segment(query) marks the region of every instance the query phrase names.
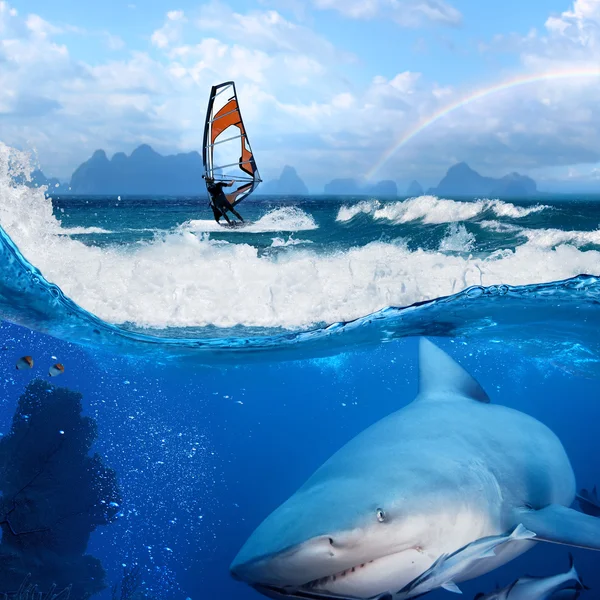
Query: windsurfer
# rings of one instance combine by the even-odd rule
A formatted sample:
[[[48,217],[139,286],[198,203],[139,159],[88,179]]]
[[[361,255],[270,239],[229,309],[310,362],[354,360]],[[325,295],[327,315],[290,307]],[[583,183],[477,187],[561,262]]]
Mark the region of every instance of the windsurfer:
[[[210,198],[210,203],[216,223],[218,223],[221,217],[224,217],[228,224],[232,224],[227,214],[227,210],[231,212],[242,222],[244,221],[240,214],[234,209],[227,199],[223,191],[223,187],[231,187],[234,183],[234,179],[228,183],[221,181],[216,181],[213,179],[203,175],[203,178],[206,180],[207,188]]]

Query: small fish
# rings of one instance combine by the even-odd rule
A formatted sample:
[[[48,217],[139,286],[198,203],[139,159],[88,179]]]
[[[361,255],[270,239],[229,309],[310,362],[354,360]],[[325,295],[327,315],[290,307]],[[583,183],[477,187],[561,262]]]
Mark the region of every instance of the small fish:
[[[582,512],[591,516],[600,517],[600,499],[598,495],[596,486],[595,485],[591,493],[585,488],[581,490],[577,496],[577,499]]]
[[[462,593],[454,581],[460,574],[467,570],[476,562],[481,559],[495,556],[495,548],[509,542],[532,539],[536,535],[520,524],[509,534],[485,537],[468,544],[451,554],[439,557],[430,568],[408,584],[394,596],[394,600],[399,600],[403,598],[409,598],[427,593],[439,587],[455,593]]]
[[[508,586],[485,595],[481,593],[476,596],[474,600],[574,600],[578,598],[582,589],[589,589],[582,583],[574,566],[573,556],[569,553],[570,563],[570,569],[565,573],[547,577],[533,577],[527,576],[520,578]]]
[[[24,356],[19,359],[16,363],[16,369],[19,370],[28,369],[33,367],[34,362],[32,357],[30,356]]]
[[[56,363],[56,364],[49,368],[49,376],[52,376],[51,377],[60,375],[64,373],[64,366],[60,363]]]

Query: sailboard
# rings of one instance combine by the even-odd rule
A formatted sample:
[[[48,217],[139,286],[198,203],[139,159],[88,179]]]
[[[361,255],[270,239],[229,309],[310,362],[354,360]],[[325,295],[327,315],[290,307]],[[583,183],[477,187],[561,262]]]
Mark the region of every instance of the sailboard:
[[[207,110],[203,142],[203,160],[205,177],[218,181],[234,182],[230,192],[224,194],[232,207],[238,204],[252,193],[261,181],[254,157],[242,118],[234,81],[228,81],[212,87]]]

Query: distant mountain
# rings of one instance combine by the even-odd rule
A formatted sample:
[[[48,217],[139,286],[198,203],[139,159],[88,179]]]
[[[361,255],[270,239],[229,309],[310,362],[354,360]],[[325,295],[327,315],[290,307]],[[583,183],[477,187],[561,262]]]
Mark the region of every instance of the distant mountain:
[[[506,197],[513,197],[527,195],[533,195],[537,193],[537,185],[535,181],[529,177],[514,172],[504,176],[499,180],[498,180],[496,188],[492,191],[492,195],[496,195]]]
[[[486,196],[509,197],[525,197],[536,193],[537,185],[533,179],[514,172],[499,179],[483,176],[472,169],[465,163],[461,162],[451,167],[436,188],[431,188],[428,192],[438,195],[455,196]]]
[[[60,182],[60,180],[56,178],[47,178],[41,170],[37,169],[31,172],[30,181],[27,181],[25,177],[21,175],[14,178],[15,183],[26,185],[28,187],[39,188],[37,187],[46,186],[48,193],[64,192],[68,189],[68,185],[64,183]]]
[[[327,195],[358,195],[361,193],[357,181],[354,179],[335,179],[324,186],[324,193]]]
[[[104,150],[96,150],[90,159],[79,166],[72,175],[70,187],[73,194],[124,195],[206,195],[206,189],[202,178],[203,166],[201,156],[197,151],[164,156],[156,152],[148,145],[144,144],[135,149],[128,158],[124,152],[117,153],[109,160]]]
[[[293,167],[286,165],[283,169],[279,179],[270,181],[258,188],[257,193],[268,195],[309,195],[308,189]]]
[[[423,195],[424,191],[422,187],[417,180],[413,180],[408,187],[406,194],[407,196],[412,197],[418,197]]]
[[[371,186],[367,188],[367,193],[379,197],[396,197],[398,193],[397,185],[395,181],[391,180],[382,180]]]
[[[395,181],[389,180],[382,180],[373,185],[361,186],[356,179],[349,178],[345,179],[335,179],[324,186],[324,193],[327,195],[373,195],[379,197],[397,197],[397,185]]]

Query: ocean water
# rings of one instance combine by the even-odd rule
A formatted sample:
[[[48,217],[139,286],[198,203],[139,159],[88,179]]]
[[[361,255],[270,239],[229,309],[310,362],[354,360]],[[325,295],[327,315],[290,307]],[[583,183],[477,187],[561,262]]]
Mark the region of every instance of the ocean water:
[[[418,391],[417,341],[423,335],[436,342],[476,377],[495,403],[517,408],[547,424],[562,440],[576,473],[578,489],[600,483],[598,432],[600,416],[600,197],[543,197],[527,200],[416,198],[394,200],[365,197],[254,197],[239,206],[249,226],[228,231],[215,224],[203,198],[48,197],[45,191],[14,184],[14,174],[30,169],[25,156],[0,148],[0,432],[9,440],[45,401],[34,400],[31,414],[16,407],[33,380],[81,393],[82,414],[94,420],[97,432],[89,447],[113,473],[120,493],[103,499],[107,507],[89,539],[86,552],[101,561],[106,588],[93,597],[107,598],[125,570],[137,564],[149,599],[260,598],[256,592],[229,577],[229,564],[258,523],[295,491],[329,456],[362,430],[411,401]],[[589,591],[581,598],[593,598],[600,587],[599,553],[540,543],[535,548],[500,569],[460,586],[467,598],[506,584],[525,574],[546,575],[567,571],[569,551]],[[52,523],[69,537],[74,509]],[[35,360],[32,369],[15,370],[18,359],[27,355]],[[52,379],[47,370],[59,361],[65,373]],[[34,467],[33,486],[43,486]],[[443,598],[449,592],[437,591],[430,598]],[[29,443],[17,449],[26,456]]]

